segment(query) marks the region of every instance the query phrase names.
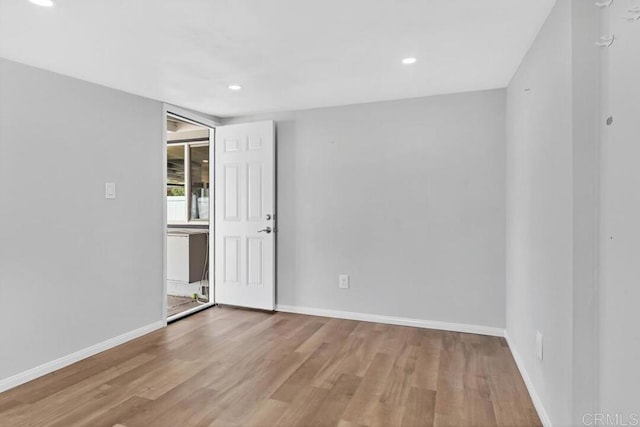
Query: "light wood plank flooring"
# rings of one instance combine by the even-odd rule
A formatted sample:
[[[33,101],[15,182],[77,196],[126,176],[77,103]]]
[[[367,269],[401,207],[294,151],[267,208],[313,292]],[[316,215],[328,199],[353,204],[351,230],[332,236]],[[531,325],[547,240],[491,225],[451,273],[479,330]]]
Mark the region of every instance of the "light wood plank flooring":
[[[539,426],[540,422],[505,341],[501,338],[281,313],[273,314],[229,308],[216,307],[180,321],[164,329],[95,356],[0,395],[0,426],[124,426],[128,427],[235,426],[511,426]]]

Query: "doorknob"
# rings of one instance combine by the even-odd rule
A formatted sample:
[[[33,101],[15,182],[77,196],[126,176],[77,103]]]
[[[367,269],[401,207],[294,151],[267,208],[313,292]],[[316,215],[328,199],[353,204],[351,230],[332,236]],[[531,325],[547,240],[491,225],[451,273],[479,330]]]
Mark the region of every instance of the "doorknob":
[[[267,228],[258,231],[258,233],[264,232],[268,234],[270,234],[272,232],[272,228],[270,227],[265,227]]]

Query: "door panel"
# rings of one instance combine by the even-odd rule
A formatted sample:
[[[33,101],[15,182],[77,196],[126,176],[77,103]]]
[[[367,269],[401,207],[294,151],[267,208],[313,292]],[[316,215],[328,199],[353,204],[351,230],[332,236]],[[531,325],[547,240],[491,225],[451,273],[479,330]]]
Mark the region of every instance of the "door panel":
[[[214,146],[216,178],[220,190],[216,192],[215,227],[215,299],[217,303],[271,310],[275,308],[275,146],[274,122],[270,121],[217,127]]]

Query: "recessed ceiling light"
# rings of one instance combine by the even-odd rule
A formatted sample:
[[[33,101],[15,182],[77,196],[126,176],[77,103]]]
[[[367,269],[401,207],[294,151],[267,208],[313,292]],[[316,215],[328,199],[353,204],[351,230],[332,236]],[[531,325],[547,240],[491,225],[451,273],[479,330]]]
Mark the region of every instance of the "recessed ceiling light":
[[[402,63],[406,65],[413,64],[417,61],[417,59],[413,57],[407,57],[409,58],[404,58],[402,61]]]
[[[32,3],[39,6],[46,7],[52,7],[54,6],[54,2],[51,0],[28,0]]]
[[[204,159],[203,158],[203,163],[208,163],[209,161],[210,160]]]
[[[228,86],[228,89],[235,91],[241,90],[242,88],[242,87],[238,85],[233,84]]]

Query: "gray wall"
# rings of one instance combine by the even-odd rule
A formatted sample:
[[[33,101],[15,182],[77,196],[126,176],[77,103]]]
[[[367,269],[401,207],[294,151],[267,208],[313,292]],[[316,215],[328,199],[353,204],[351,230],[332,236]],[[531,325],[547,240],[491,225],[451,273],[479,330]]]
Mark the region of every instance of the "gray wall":
[[[630,23],[620,18],[626,15],[629,8],[640,5],[640,0],[622,0],[614,2],[611,8],[603,11],[606,28],[601,32],[615,34],[617,40],[604,54],[604,105],[603,118],[612,115],[614,119],[612,126],[604,127],[602,154],[602,179],[601,242],[602,260],[600,302],[600,390],[599,397],[601,410],[613,414],[622,414],[628,423],[630,414],[640,414],[640,261],[640,133],[639,129],[640,109],[640,54],[640,21]]]
[[[278,155],[278,304],[500,327],[505,325],[505,90],[479,92],[231,119],[227,123],[268,119],[277,120]],[[339,273],[351,274],[351,290],[338,289]]]
[[[582,423],[582,414],[595,411],[597,343],[595,339],[597,324],[596,310],[598,167],[598,86],[599,54],[593,43],[599,35],[598,9],[590,3],[579,0],[559,0],[513,79],[507,91],[507,328],[513,350],[519,355],[553,425],[577,425]],[[535,340],[537,330],[544,335],[544,360],[537,360]]]
[[[507,94],[507,330],[512,344],[520,355],[527,371],[554,425],[569,425],[571,420],[572,265],[573,261],[572,126],[571,1],[559,0],[509,86]],[[544,362],[536,359],[535,338],[537,329],[544,335]]]
[[[162,242],[164,226],[162,222],[162,107],[160,103],[0,59],[0,223],[2,227],[0,248],[0,380],[135,329],[162,320]],[[104,200],[104,183],[117,182],[118,199]]]
[[[572,85],[573,195],[573,284],[572,307],[572,356],[573,424],[582,424],[584,414],[596,412],[597,406],[598,308],[598,225],[599,183],[599,129],[602,122],[600,115],[600,49],[593,44],[601,34],[600,21],[601,10],[591,3],[580,0],[572,0]]]

